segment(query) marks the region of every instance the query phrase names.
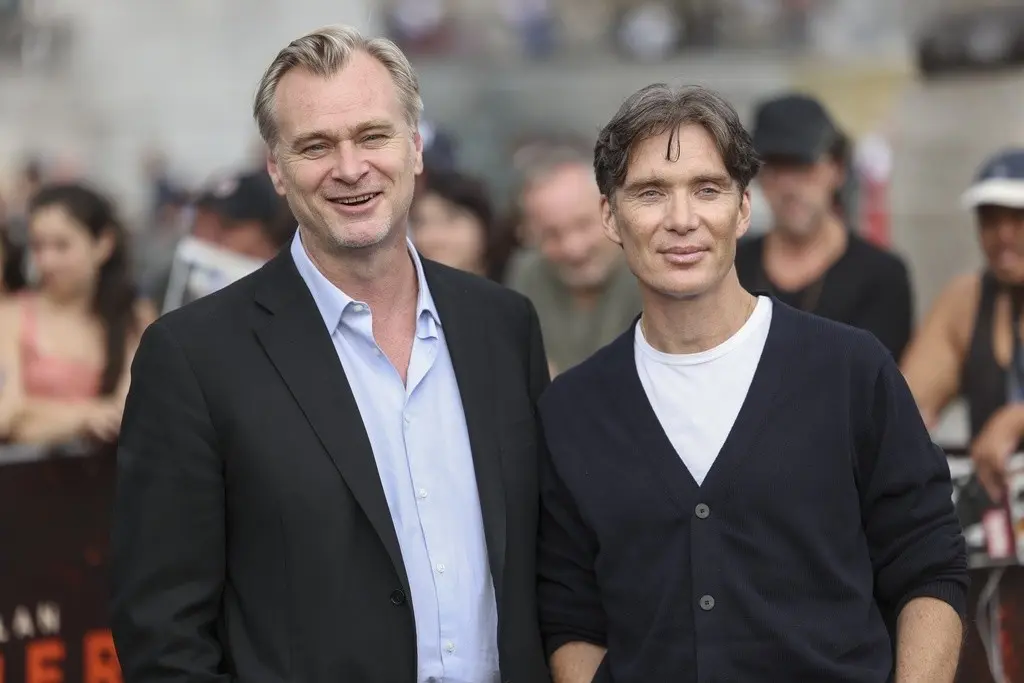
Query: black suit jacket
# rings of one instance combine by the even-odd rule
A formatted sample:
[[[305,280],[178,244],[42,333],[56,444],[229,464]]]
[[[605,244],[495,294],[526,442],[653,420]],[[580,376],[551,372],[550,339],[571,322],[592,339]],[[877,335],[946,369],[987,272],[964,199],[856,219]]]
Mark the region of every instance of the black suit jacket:
[[[112,630],[127,683],[228,681],[319,683],[415,683],[416,642],[408,579],[367,434],[337,354],[312,297],[286,249],[259,271],[219,292],[164,316],[146,330],[135,358],[120,440],[113,545]],[[485,280],[424,260],[424,271],[445,330],[468,425],[499,618],[499,648],[502,682],[535,683],[548,680],[536,613],[535,552],[539,502],[535,402],[550,380],[536,313],[526,298]]]

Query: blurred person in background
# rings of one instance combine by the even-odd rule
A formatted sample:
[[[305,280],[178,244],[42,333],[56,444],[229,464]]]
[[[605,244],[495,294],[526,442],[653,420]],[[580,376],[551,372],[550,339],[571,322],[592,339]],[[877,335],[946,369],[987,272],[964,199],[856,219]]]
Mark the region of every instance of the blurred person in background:
[[[6,436],[12,441],[24,443],[57,443],[84,437],[110,442],[116,438],[128,384],[131,359],[143,329],[156,317],[151,306],[138,298],[132,278],[127,235],[110,202],[93,190],[78,184],[47,185],[36,193],[28,206],[29,254],[35,278],[33,290],[5,301],[0,308],[0,368],[4,376],[3,394],[18,405]]]
[[[479,179],[457,171],[435,171],[425,175],[424,183],[417,191],[410,213],[410,232],[414,243],[422,256],[440,263],[501,282],[511,247],[499,232],[499,227],[494,218],[492,205],[486,185]]]
[[[11,237],[4,198],[0,195],[0,296],[7,295],[18,291],[24,287],[25,283],[23,262],[24,258],[24,247],[14,244]]]
[[[27,215],[29,202],[42,185],[44,178],[43,162],[39,157],[31,156],[24,162],[17,177],[6,207],[9,232],[9,237],[13,245],[23,248],[27,243]]]
[[[981,272],[961,275],[953,279],[941,293],[915,335],[901,366],[924,418],[931,427],[936,426],[944,410],[958,394],[966,399],[969,415],[969,444],[978,477],[993,500],[1002,500],[1006,462],[1019,447],[1024,431],[1024,355],[1022,310],[1024,306],[1024,149],[1008,149],[991,156],[979,169],[974,184],[963,194],[963,206],[974,213],[985,264]]]
[[[264,168],[242,174],[229,183],[230,190],[213,203],[212,208],[219,218],[218,234],[213,238],[214,243],[236,254],[262,261],[269,261],[287,244],[294,233],[296,224],[286,202],[275,190],[272,179]]]
[[[913,318],[912,294],[908,271],[902,259],[865,241],[844,223],[838,198],[845,179],[848,142],[819,101],[805,95],[791,94],[765,101],[756,110],[753,132],[754,145],[764,165],[757,179],[772,213],[772,226],[766,234],[740,241],[735,265],[741,282],[748,291],[766,291],[795,308],[870,331],[899,359],[909,341]]]
[[[287,244],[295,230],[296,223],[285,201],[278,195],[266,170],[262,168],[211,181],[191,205],[191,217],[179,238],[188,235],[231,253],[262,262],[268,261]],[[143,290],[163,307],[171,272],[180,255],[175,245],[171,245],[165,258],[146,270]]]
[[[575,149],[563,147],[535,160],[525,170],[518,208],[523,239],[533,251],[520,258],[510,277],[509,286],[529,297],[537,309],[553,375],[564,371],[584,360],[627,328],[640,311],[641,301],[638,286],[623,257],[621,248],[606,237],[602,227],[600,196],[591,163]]]

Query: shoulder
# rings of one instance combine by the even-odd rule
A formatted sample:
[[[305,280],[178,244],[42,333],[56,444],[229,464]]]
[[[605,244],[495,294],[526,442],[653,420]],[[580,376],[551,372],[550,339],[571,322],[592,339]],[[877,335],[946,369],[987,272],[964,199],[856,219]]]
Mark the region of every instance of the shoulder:
[[[538,405],[542,414],[556,424],[566,413],[581,414],[594,414],[596,410],[587,410],[584,406],[593,406],[609,395],[603,387],[624,380],[626,372],[635,372],[634,347],[634,322],[619,337],[604,346],[582,362],[557,375],[542,395]]]
[[[247,320],[246,315],[254,304],[255,295],[260,282],[267,277],[269,263],[252,273],[218,290],[159,316],[149,328],[157,328],[169,333],[180,345],[189,346],[223,338],[238,330]]]
[[[897,253],[877,246],[855,234],[851,234],[848,249],[850,255],[856,262],[858,269],[862,269],[873,278],[883,277],[909,279],[909,272],[905,260]]]
[[[21,335],[22,324],[22,308],[24,300],[24,295],[17,295],[0,298],[0,346],[12,349]]]
[[[892,361],[892,354],[874,334],[864,329],[796,309],[776,300],[773,304],[772,334],[786,343],[777,344],[780,353],[789,354],[792,360],[801,364],[809,376],[831,381],[839,374],[846,378],[873,377],[883,365]]]
[[[0,329],[7,330],[14,326],[18,326],[20,319],[24,303],[30,295],[11,295],[13,296],[0,297]]]
[[[937,303],[956,309],[961,312],[975,308],[981,295],[982,283],[982,275],[978,273],[964,273],[954,277],[942,290],[938,296]]]

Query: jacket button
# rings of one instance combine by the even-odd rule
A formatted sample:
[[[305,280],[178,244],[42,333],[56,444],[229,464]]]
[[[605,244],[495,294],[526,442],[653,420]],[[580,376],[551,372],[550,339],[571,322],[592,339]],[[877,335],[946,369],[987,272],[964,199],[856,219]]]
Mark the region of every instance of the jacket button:
[[[709,611],[713,609],[715,605],[715,601],[713,597],[709,595],[705,595],[700,598],[699,604],[702,610]]]
[[[398,606],[404,605],[406,602],[406,595],[404,591],[397,589],[392,592],[390,596],[390,600],[393,605]]]
[[[710,514],[710,510],[709,506],[703,503],[699,503],[695,508],[695,515],[700,519],[704,519],[708,518]]]

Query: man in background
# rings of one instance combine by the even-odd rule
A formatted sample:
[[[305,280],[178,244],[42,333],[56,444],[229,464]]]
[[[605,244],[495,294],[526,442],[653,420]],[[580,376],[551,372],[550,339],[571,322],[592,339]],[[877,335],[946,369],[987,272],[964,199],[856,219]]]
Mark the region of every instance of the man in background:
[[[211,182],[191,207],[188,230],[173,243],[167,242],[160,251],[153,250],[142,278],[144,293],[164,309],[168,285],[174,267],[195,251],[188,251],[187,244],[196,241],[215,249],[202,252],[212,254],[223,252],[249,260],[256,264],[269,260],[287,243],[295,230],[295,222],[286,204],[277,194],[265,169],[257,169]]]
[[[522,237],[535,252],[526,254],[519,260],[509,278],[509,286],[529,297],[537,309],[552,372],[556,375],[579,363],[620,334],[640,312],[641,302],[635,278],[627,267],[620,248],[604,235],[601,220],[600,195],[591,165],[583,155],[570,148],[558,148],[526,168],[519,200]]]
[[[907,268],[900,258],[866,242],[844,223],[838,198],[845,181],[845,165],[849,143],[820,102],[804,95],[792,94],[765,101],[756,111],[753,134],[755,149],[764,164],[758,178],[772,213],[772,227],[768,233],[740,242],[736,259],[737,271],[744,288],[770,292],[782,301],[796,308],[872,332],[899,359],[910,337],[913,316],[911,288]]]

